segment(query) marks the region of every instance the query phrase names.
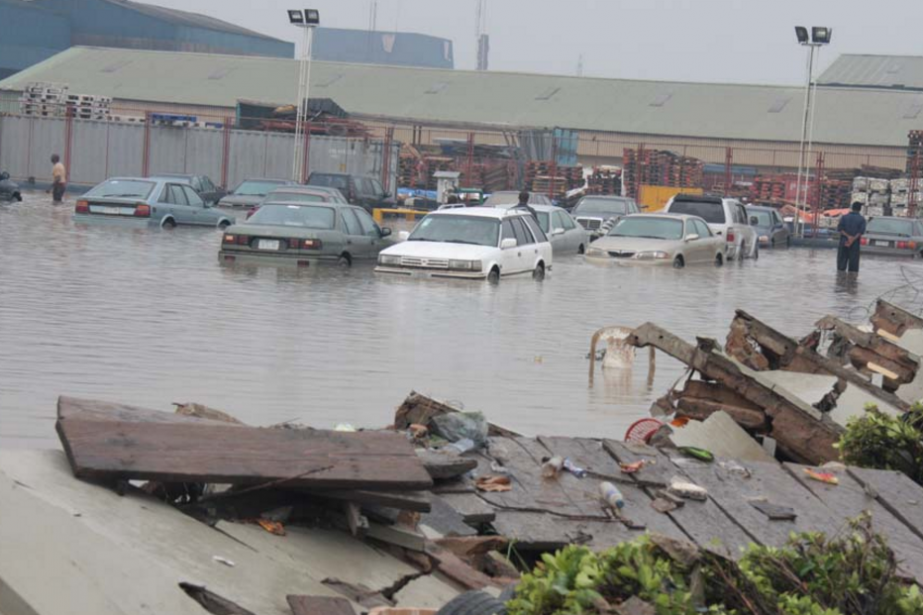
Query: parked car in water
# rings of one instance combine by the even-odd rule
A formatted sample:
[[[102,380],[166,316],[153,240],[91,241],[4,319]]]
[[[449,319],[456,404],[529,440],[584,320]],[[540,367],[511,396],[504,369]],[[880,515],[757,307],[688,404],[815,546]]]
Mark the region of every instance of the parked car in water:
[[[174,180],[185,180],[199,194],[204,201],[210,205],[217,205],[221,198],[228,193],[225,189],[214,184],[208,176],[204,175],[180,174],[164,173],[151,177],[157,177]]]
[[[284,186],[276,189],[271,192],[257,205],[251,208],[246,215],[248,219],[257,211],[262,204],[272,202],[278,202],[282,201],[291,202],[331,202],[335,203],[348,204],[339,191],[334,189],[320,188],[313,186],[292,185],[294,186]]]
[[[728,260],[742,260],[749,257],[756,259],[759,255],[759,244],[757,232],[750,226],[745,207],[736,199],[707,195],[678,194],[670,199],[663,211],[667,213],[686,214],[700,217],[706,221],[714,234],[723,238],[727,244],[726,256]]]
[[[405,240],[381,252],[376,272],[401,275],[446,278],[481,279],[497,282],[502,277],[531,273],[534,279],[542,280],[552,266],[552,247],[535,218],[527,211],[514,208],[470,207],[432,212],[423,218]]]
[[[750,226],[757,232],[759,245],[772,248],[791,245],[791,233],[777,210],[771,207],[750,205],[745,207]]]
[[[353,175],[349,174],[313,172],[308,178],[306,185],[313,186],[335,188],[343,194],[349,203],[361,206],[370,212],[375,208],[395,208],[396,202],[390,193],[386,192],[378,179]]]
[[[699,217],[688,215],[652,214],[634,214],[620,219],[606,236],[591,243],[586,253],[587,260],[600,260],[623,265],[671,265],[676,268],[699,264],[723,265],[725,257],[725,240],[713,234],[707,223]]]
[[[560,256],[571,254],[584,254],[586,247],[590,242],[590,235],[581,225],[577,224],[567,211],[557,206],[541,205],[531,205],[536,212],[539,225],[550,241],[555,255]],[[515,205],[504,205],[503,208],[515,207]]]
[[[10,179],[9,173],[3,171],[0,175],[0,200],[7,201],[22,201],[21,192],[18,185]]]
[[[483,205],[489,207],[495,207],[505,205],[516,205],[519,201],[519,191],[498,191],[492,193],[484,200]],[[553,204],[550,198],[545,194],[534,192],[529,192],[529,205],[541,205],[552,206]]]
[[[614,196],[590,195],[580,199],[571,211],[571,213],[579,224],[585,228],[595,238],[606,235],[619,219],[625,216],[641,212],[638,206],[633,198]]]
[[[99,184],[83,195],[76,201],[74,218],[75,222],[109,222],[126,225],[149,226],[171,228],[181,225],[192,225],[225,228],[234,223],[234,217],[207,204],[190,185],[182,181],[163,178],[130,178],[111,178]]]
[[[282,186],[293,186],[298,184],[294,181],[279,179],[263,179],[247,179],[241,182],[229,193],[220,199],[218,204],[220,207],[239,208],[243,207],[246,208],[252,207],[258,204],[272,191]]]
[[[905,256],[913,258],[923,257],[923,222],[915,218],[883,217],[873,217],[868,220],[865,234],[860,240],[862,254],[875,254]]]
[[[219,259],[226,262],[257,259],[291,263],[302,267],[321,262],[337,263],[342,266],[351,266],[354,262],[375,259],[380,251],[391,244],[389,228],[380,228],[366,211],[358,207],[329,200],[312,202],[300,201],[275,201],[264,203],[247,221],[226,229],[219,253]]]

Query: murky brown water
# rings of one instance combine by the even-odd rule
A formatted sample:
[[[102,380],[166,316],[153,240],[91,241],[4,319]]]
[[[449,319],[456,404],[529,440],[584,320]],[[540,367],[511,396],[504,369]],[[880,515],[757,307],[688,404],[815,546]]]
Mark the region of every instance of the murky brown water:
[[[531,434],[600,435],[619,437],[681,373],[679,364],[660,356],[653,385],[647,383],[647,353],[639,353],[634,370],[597,372],[594,386],[588,386],[586,356],[592,332],[603,326],[658,322],[691,341],[698,334],[724,339],[734,308],[743,308],[791,334],[802,335],[825,312],[857,320],[877,295],[906,282],[903,275],[923,275],[923,264],[865,258],[860,278],[853,284],[837,279],[832,251],[763,251],[759,262],[682,270],[596,267],[576,258],[558,259],[547,281],[505,280],[495,287],[488,284],[381,279],[367,266],[346,271],[320,268],[301,272],[272,267],[230,268],[218,264],[219,231],[202,229],[160,231],[74,226],[71,206],[54,208],[42,193],[16,205],[0,204],[0,445],[51,446],[57,442],[53,427],[56,397],[61,393],[171,410],[171,402],[196,401],[226,410],[250,423],[264,425],[293,419],[322,428],[341,422],[373,427],[390,423],[395,408],[413,388],[484,411],[491,420]]]

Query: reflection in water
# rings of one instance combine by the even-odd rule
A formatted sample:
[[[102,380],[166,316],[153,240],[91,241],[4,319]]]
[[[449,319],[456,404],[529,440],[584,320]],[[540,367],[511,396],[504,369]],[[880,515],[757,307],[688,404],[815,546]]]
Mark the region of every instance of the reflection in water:
[[[590,266],[577,257],[557,259],[545,283],[509,279],[498,284],[378,278],[368,265],[347,270],[326,267],[308,269],[220,265],[217,259],[221,233],[210,229],[134,230],[72,223],[70,207],[52,208],[43,193],[17,205],[0,204],[0,444],[52,446],[56,441],[53,428],[55,398],[60,394],[106,399],[169,410],[172,402],[197,401],[229,412],[247,422],[264,425],[295,419],[321,428],[343,423],[372,426],[389,424],[395,407],[412,389],[463,402],[467,409],[484,411],[492,420],[530,434],[621,436],[631,422],[648,414],[651,403],[682,375],[681,365],[663,355],[651,383],[647,352],[638,352],[631,369],[599,370],[596,382],[587,387],[586,341],[598,328],[615,323],[633,327],[651,320],[692,341],[697,334],[723,340],[735,308],[741,308],[798,338],[826,312],[842,317],[870,304],[878,295],[906,282],[898,264],[887,259],[863,259],[862,282],[838,291],[833,251],[762,251],[760,261],[684,269]],[[919,278],[920,263],[900,262]]]
[[[845,293],[853,296],[857,295],[859,290],[858,275],[857,273],[837,271],[834,288],[836,293]]]

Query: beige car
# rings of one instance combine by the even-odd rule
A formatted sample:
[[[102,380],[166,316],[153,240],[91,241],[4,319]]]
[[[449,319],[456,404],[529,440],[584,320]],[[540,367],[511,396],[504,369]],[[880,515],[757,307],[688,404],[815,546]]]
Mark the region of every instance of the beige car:
[[[723,238],[713,234],[704,220],[696,216],[661,214],[635,214],[622,218],[605,236],[591,243],[586,252],[586,258],[595,261],[604,261],[621,264],[671,265],[676,268],[682,268],[688,265],[703,264],[724,265],[726,244]]]

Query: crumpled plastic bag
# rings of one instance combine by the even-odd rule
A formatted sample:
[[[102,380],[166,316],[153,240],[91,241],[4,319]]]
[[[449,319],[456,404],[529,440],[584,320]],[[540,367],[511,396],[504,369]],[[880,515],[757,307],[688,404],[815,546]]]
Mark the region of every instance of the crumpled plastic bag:
[[[487,420],[481,412],[454,412],[434,417],[431,422],[433,431],[438,435],[453,443],[465,439],[471,439],[479,448],[487,444],[488,430],[489,426]]]

